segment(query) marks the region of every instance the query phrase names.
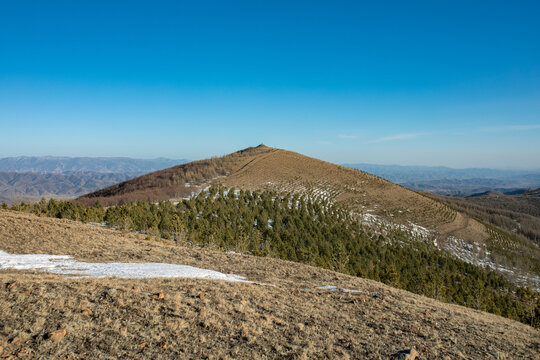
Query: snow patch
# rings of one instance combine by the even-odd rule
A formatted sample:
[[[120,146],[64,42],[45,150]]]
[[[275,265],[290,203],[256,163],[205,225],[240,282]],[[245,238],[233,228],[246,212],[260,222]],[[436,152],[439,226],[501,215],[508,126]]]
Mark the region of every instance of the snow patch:
[[[236,282],[248,282],[245,277],[233,274],[226,274],[216,271],[189,266],[165,263],[92,263],[75,261],[68,255],[28,254],[21,255],[17,254],[10,254],[0,250],[0,270],[8,269],[27,270],[39,270],[57,274],[88,277],[98,277],[147,278],[163,277],[172,278],[176,277],[221,280]]]
[[[362,219],[363,217],[363,223],[369,225],[374,225],[378,224],[382,222],[380,217],[376,215],[371,214],[368,212],[373,210],[367,210],[367,212],[363,214]]]
[[[429,229],[416,224],[408,220],[408,225],[397,224],[386,220],[379,215],[375,215],[371,213],[375,209],[368,209],[361,213],[356,213],[352,212],[349,214],[359,216],[362,224],[369,226],[376,230],[375,232],[378,234],[384,234],[388,231],[394,230],[395,229],[410,233],[415,238],[423,240],[427,240],[431,237],[432,233]],[[393,213],[389,215],[393,217]]]
[[[501,274],[506,274],[508,279],[516,285],[523,287],[529,285],[535,291],[540,291],[540,277],[532,273],[524,273],[518,269],[505,266],[496,262],[491,256],[492,254],[488,251],[485,243],[469,242],[463,239],[454,236],[450,236],[442,240],[440,244],[437,243],[438,247],[444,249],[457,258],[465,262],[484,268],[489,268]]]
[[[410,229],[412,233],[418,236],[426,238],[429,237],[429,236],[431,232],[426,228],[419,225],[413,223],[409,221]]]
[[[359,290],[343,288],[339,288],[335,286],[331,285],[323,285],[316,288],[319,289],[331,291],[341,291],[347,293],[360,293],[361,291]]]
[[[317,287],[317,289],[320,289],[332,291],[336,291],[339,289],[335,286],[331,285],[325,285]]]

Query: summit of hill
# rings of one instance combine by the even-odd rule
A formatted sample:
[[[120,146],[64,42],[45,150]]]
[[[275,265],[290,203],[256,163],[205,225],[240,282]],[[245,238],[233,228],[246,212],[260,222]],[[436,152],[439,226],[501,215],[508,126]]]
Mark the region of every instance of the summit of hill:
[[[369,213],[402,223],[413,222],[426,227],[433,227],[452,222],[456,215],[450,208],[423,195],[364,172],[313,158],[291,151],[269,147],[261,144],[220,157],[215,157],[183,164],[137,177],[80,197],[78,200],[89,204],[98,200],[103,204],[119,204],[137,200],[158,201],[182,198],[199,192],[205,187],[217,184],[247,190],[271,190],[283,193],[299,193],[340,204],[359,213]]]

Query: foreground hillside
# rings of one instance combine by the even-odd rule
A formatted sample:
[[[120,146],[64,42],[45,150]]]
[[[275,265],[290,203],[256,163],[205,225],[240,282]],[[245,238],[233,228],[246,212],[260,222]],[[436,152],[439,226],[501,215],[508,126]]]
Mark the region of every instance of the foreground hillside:
[[[421,231],[394,225],[378,226],[374,223],[363,223],[348,211],[324,201],[315,201],[304,195],[281,196],[271,191],[253,192],[212,187],[194,197],[177,202],[163,201],[158,203],[136,202],[104,208],[97,204],[87,207],[67,201],[41,201],[32,205],[20,204],[10,209],[44,216],[102,224],[114,228],[171,240],[177,243],[299,262],[377,281],[441,301],[458,304],[504,316],[540,328],[540,295],[526,288],[517,287],[495,273],[445,254]],[[527,279],[519,276],[518,284]]]
[[[540,346],[540,331],[526,325],[486,313],[443,303],[389,287],[380,283],[290,262],[174,245],[165,241],[144,240],[142,235],[120,232],[66,220],[53,219],[0,210],[0,249],[9,253],[69,254],[81,261],[108,262],[164,262],[190,265],[244,276],[257,283],[241,283],[188,279],[109,279],[67,278],[57,275],[28,271],[0,270],[0,343],[2,355],[53,358],[235,358],[387,358],[398,351],[415,347],[423,358],[480,359],[505,355],[510,358],[535,358]],[[348,292],[319,287],[327,285],[358,291]],[[47,337],[58,329],[60,336]]]

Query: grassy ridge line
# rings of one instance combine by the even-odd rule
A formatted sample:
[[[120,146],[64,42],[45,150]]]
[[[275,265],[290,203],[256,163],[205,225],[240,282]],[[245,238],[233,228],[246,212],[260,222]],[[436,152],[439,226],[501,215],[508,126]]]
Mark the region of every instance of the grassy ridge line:
[[[201,193],[196,198],[180,202],[175,206],[168,201],[157,204],[140,202],[110,207],[105,210],[99,205],[86,207],[70,202],[43,201],[32,205],[18,205],[12,209],[30,212],[40,215],[94,222],[106,221],[109,225],[122,229],[140,231],[147,234],[171,239],[188,244],[290,260],[380,281],[387,284],[440,300],[490,312],[536,326],[540,326],[540,312],[539,295],[530,290],[516,287],[500,276],[451,257],[438,250],[432,245],[422,241],[415,241],[408,232],[396,229],[384,234],[376,234],[368,227],[360,225],[347,211],[327,202],[314,201],[298,195],[281,197],[272,192],[241,192],[226,191],[222,188],[211,188],[208,193]]]
[[[131,180],[125,181],[80,197],[76,200],[87,205],[91,204],[98,200],[102,203],[108,205],[122,204],[131,201],[156,201],[182,197],[188,195],[193,191],[198,192],[200,185],[239,170],[259,156],[277,150],[263,145],[259,145],[220,157],[214,157],[207,159],[196,161],[143,175]]]

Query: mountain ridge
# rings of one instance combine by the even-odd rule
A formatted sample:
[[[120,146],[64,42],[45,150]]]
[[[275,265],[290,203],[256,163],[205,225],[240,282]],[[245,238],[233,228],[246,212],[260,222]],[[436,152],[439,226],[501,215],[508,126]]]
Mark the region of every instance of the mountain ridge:
[[[438,166],[411,166],[364,164],[343,164],[346,166],[361,170],[366,171],[413,190],[429,192],[442,195],[467,196],[472,194],[496,190],[506,192],[525,190],[532,188],[540,187],[540,170],[507,170],[484,168],[470,168],[460,169]]]
[[[72,199],[90,192],[127,180],[145,173],[151,172],[186,160],[173,160],[164,158],[150,159],[136,159],[120,157],[54,157],[50,156],[38,157],[20,156],[22,157],[0,158],[0,202],[15,203],[21,201],[37,201],[43,198]]]
[[[0,171],[0,202],[12,203],[16,203],[20,201],[38,201],[42,198],[69,199],[73,199],[86,193],[120,181],[124,181],[132,178],[132,175],[120,173],[78,172],[54,173],[10,172]]]
[[[189,195],[194,191],[200,191],[200,185],[213,180],[219,176],[223,176],[246,165],[256,156],[274,150],[262,144],[256,147],[251,147],[220,157],[214,157],[178,165],[165,169],[142,175],[128,181],[122,182],[80,197],[79,201],[98,200],[107,203],[123,202],[134,200],[167,200],[173,197],[180,197]]]
[[[14,157],[0,158],[0,171],[14,172],[53,173],[78,172],[115,173],[125,173],[134,176],[179,164],[188,161],[184,159],[177,160],[164,158],[146,159],[138,159],[126,157],[78,157],[56,156],[20,156]]]

